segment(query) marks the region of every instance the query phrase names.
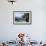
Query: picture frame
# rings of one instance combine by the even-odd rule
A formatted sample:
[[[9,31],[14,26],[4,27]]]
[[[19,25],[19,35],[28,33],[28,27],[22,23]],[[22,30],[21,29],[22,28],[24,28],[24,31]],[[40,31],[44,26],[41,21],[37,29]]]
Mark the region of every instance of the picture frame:
[[[32,24],[32,12],[30,11],[13,11],[13,24],[18,25],[27,25]]]

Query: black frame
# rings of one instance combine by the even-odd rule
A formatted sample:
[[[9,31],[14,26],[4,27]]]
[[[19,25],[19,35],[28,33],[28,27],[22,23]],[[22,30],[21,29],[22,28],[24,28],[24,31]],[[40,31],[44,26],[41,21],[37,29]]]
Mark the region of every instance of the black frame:
[[[32,12],[30,11],[13,11],[13,24],[18,25],[27,25],[32,24]],[[27,23],[16,23],[15,20],[14,13],[16,13],[17,12],[28,12],[29,14],[29,22]]]

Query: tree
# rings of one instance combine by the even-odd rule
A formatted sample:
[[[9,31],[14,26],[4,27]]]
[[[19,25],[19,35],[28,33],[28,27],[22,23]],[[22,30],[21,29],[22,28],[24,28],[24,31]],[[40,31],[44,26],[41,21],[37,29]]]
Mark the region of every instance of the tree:
[[[28,21],[29,23],[29,13],[23,13],[25,14],[21,17],[24,18],[25,18],[27,23]]]

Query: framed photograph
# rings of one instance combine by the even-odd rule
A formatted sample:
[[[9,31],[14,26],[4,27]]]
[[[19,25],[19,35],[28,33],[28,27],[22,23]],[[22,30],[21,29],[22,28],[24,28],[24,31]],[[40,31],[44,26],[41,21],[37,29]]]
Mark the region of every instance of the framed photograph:
[[[21,25],[24,24],[32,24],[32,12],[30,11],[13,11],[13,24]]]

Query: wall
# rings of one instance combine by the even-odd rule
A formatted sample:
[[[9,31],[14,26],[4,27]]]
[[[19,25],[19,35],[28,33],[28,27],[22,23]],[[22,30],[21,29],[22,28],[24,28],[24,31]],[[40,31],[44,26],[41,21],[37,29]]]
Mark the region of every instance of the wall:
[[[45,35],[46,30],[45,32],[46,28],[43,27],[46,27],[45,25],[46,23],[45,21],[46,17],[44,13],[45,13],[44,8],[41,8],[45,5],[42,0],[17,0],[14,4],[13,6],[10,2],[9,2],[6,0],[0,0],[0,40],[12,40],[10,39],[15,40],[15,38],[16,38],[18,33],[21,32],[25,32],[31,35],[31,38],[34,40],[40,41],[41,40],[46,40],[46,38],[44,38],[46,34]],[[14,25],[13,22],[13,13],[12,15],[13,12],[11,11],[23,11],[21,10],[26,11],[24,10],[29,11],[31,10],[32,12],[32,25]],[[43,6],[43,4],[44,4],[44,5]]]

